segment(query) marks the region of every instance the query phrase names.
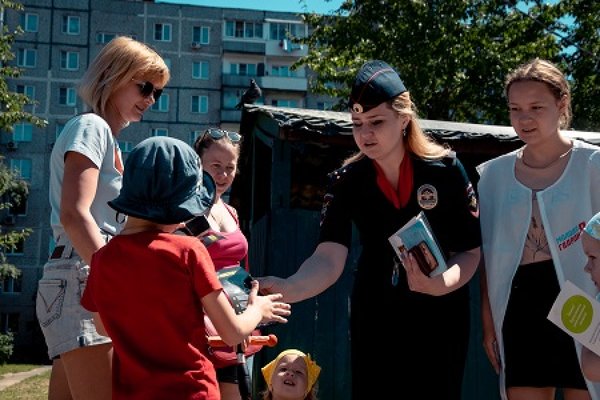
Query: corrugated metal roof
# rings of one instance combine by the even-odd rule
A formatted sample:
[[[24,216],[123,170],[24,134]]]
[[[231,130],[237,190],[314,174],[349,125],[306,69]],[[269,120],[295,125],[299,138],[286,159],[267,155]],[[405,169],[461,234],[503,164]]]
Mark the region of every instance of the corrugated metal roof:
[[[352,136],[352,125],[350,113],[296,108],[288,108],[259,105],[245,105],[245,111],[251,113],[259,112],[264,113],[272,119],[285,131],[299,133],[305,133],[309,135],[338,136]],[[497,142],[519,142],[518,137],[511,126],[490,125],[453,122],[421,119],[419,121],[423,129],[435,137],[451,142],[457,140],[487,140]],[[563,132],[569,137],[581,139],[594,144],[600,145],[600,133],[568,130]]]

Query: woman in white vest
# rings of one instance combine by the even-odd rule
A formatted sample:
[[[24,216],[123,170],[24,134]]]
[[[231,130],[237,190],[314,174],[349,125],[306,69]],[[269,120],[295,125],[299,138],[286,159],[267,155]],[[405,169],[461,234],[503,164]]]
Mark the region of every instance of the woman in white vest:
[[[536,59],[520,66],[508,75],[505,86],[512,126],[525,145],[520,149],[487,162],[479,166],[480,221],[482,230],[483,264],[481,272],[483,341],[488,358],[500,376],[500,391],[502,399],[519,400],[554,400],[557,391],[561,391],[565,400],[600,399],[600,387],[584,379],[579,360],[581,349],[570,336],[547,320],[547,315],[563,283],[568,280],[595,296],[594,284],[585,274],[586,256],[582,250],[580,236],[586,223],[600,208],[600,148],[577,140],[571,140],[560,132],[568,127],[571,119],[570,89],[564,74],[553,64],[544,60]]]

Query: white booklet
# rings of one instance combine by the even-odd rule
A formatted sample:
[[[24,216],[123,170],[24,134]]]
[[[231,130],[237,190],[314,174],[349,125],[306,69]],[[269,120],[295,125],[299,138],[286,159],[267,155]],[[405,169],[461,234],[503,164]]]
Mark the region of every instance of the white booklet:
[[[389,242],[394,249],[398,257],[400,257],[400,253],[405,250],[414,256],[424,274],[428,276],[435,276],[440,274],[447,270],[447,266],[446,261],[435,236],[430,226],[425,214],[421,211],[418,215],[414,217],[391,236],[389,238]]]
[[[566,281],[562,288],[549,313],[547,318],[580,343],[600,356],[600,304],[597,300],[569,281]]]

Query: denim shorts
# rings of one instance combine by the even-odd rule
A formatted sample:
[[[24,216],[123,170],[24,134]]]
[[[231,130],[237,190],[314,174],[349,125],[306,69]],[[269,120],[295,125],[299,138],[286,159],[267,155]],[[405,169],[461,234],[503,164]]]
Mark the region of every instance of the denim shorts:
[[[92,314],[81,306],[80,301],[84,291],[89,273],[89,266],[75,253],[71,252],[70,256],[50,259],[44,266],[42,278],[39,282],[36,303],[36,314],[47,344],[49,359],[55,359],[63,353],[82,347],[111,343],[110,338],[97,333],[93,320]]]

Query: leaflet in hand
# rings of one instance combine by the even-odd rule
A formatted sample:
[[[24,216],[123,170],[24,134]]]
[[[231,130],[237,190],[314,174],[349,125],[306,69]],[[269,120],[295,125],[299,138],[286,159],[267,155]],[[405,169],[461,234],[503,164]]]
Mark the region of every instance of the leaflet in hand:
[[[584,346],[588,348],[598,355],[600,355],[600,303],[570,281],[566,281],[562,288],[549,313],[547,318],[556,325]]]
[[[425,275],[430,276],[435,276],[444,272],[447,268],[447,264],[433,232],[428,222],[425,214],[421,211],[418,215],[414,217],[388,239],[399,258],[401,252],[405,250],[414,256],[418,263],[420,268]]]

